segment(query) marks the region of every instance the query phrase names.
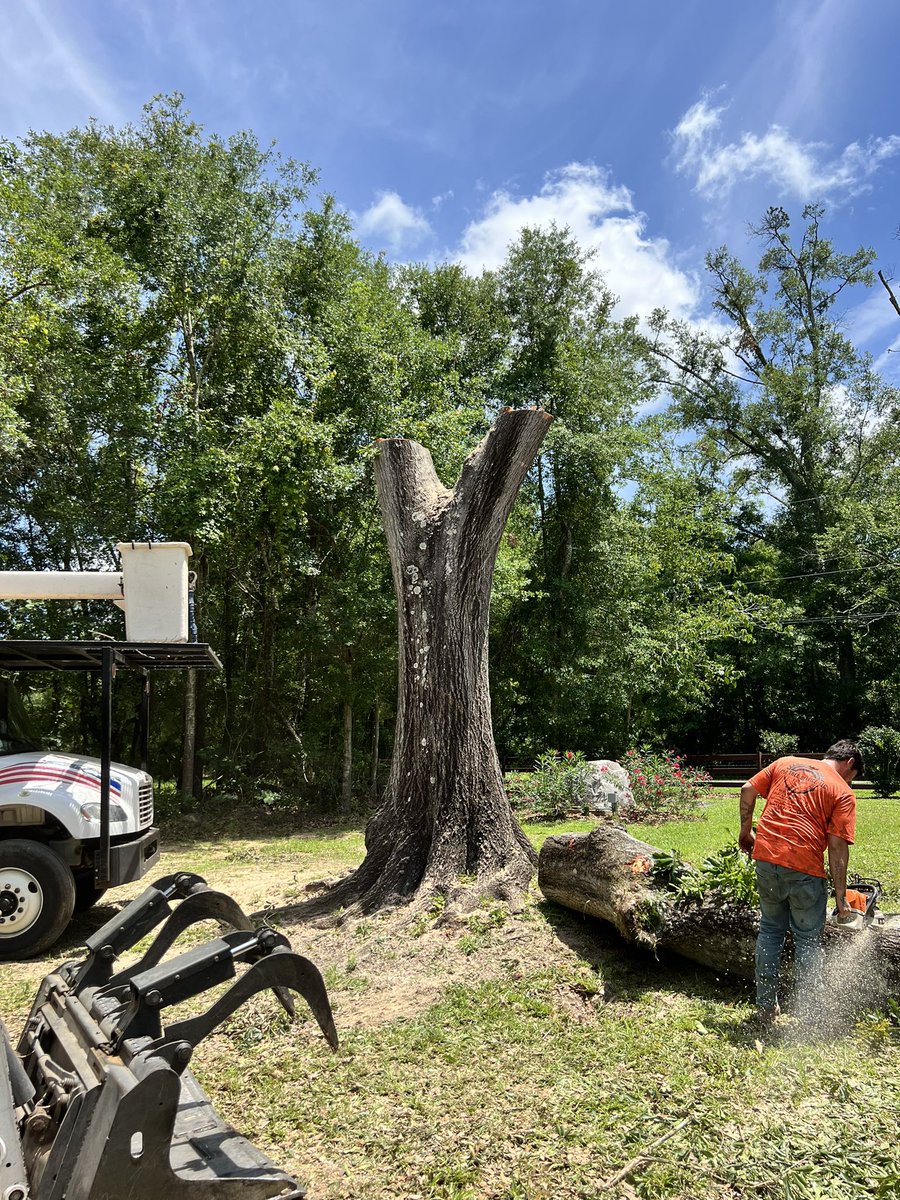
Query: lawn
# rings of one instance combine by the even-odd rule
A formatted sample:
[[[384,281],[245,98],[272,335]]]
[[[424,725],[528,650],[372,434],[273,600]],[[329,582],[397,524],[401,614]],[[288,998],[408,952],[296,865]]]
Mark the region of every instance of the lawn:
[[[339,1053],[331,1055],[310,1019],[290,1026],[269,995],[257,997],[198,1048],[192,1066],[219,1109],[275,1159],[307,1182],[310,1200],[595,1200],[733,1200],[737,1197],[791,1200],[870,1200],[897,1196],[900,1180],[896,1127],[900,1103],[900,1047],[887,1020],[865,1015],[825,1042],[805,1040],[790,1022],[764,1043],[749,1026],[748,988],[673,959],[660,961],[625,947],[604,925],[546,904],[534,887],[521,913],[488,901],[467,919],[442,925],[436,910],[411,922],[403,912],[319,930],[298,923],[291,909],[310,881],[340,875],[363,855],[361,831],[345,827],[186,840],[170,846],[158,873],[190,867],[235,895],[248,910],[274,909],[276,922],[325,973],[341,1038]],[[634,830],[656,844],[698,858],[734,838],[735,796],[716,796],[705,821]],[[861,802],[858,861],[897,889],[898,803]],[[106,906],[84,917],[50,960],[4,966],[0,978],[0,1010],[17,1032],[36,981],[112,910]],[[591,821],[527,826],[536,845],[550,832],[590,827]]]
[[[881,880],[885,888],[882,907],[886,909],[892,904],[900,910],[900,798],[876,799],[864,792],[857,797],[857,837],[850,855],[850,871]],[[633,835],[666,850],[677,849],[690,861],[699,862],[709,852],[736,840],[738,829],[738,792],[721,789],[715,793],[703,821],[670,822],[660,826],[633,825],[628,828]],[[761,801],[757,806],[756,816],[761,812]]]
[[[850,855],[850,871],[882,880],[885,890],[881,907],[900,910],[900,797],[876,799],[866,792],[858,793],[857,818],[857,838]],[[627,828],[632,835],[664,850],[677,849],[689,862],[700,863],[705,856],[736,840],[738,831],[738,790],[716,789],[702,819],[698,820],[666,822],[660,825],[628,824]],[[537,848],[548,834],[588,831],[595,823],[592,818],[547,823],[528,823],[524,827]],[[761,813],[761,801],[755,815]]]

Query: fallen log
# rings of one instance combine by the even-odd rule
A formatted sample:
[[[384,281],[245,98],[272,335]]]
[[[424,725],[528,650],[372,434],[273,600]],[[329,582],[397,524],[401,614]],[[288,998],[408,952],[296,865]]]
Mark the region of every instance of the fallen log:
[[[753,979],[758,917],[756,909],[729,901],[715,890],[697,899],[681,899],[648,872],[657,848],[634,838],[618,825],[603,823],[587,834],[565,834],[547,837],[539,854],[538,886],[548,900],[610,923],[626,941],[653,951],[668,950],[701,965],[745,979]],[[828,924],[825,931],[826,961],[830,986],[855,1007],[883,1003],[886,999],[900,995],[900,928],[850,929]]]

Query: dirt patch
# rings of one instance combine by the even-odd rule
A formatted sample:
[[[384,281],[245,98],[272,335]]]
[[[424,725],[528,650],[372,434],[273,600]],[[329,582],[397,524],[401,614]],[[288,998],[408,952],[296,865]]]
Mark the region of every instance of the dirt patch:
[[[513,978],[560,967],[573,974],[586,964],[595,963],[603,948],[616,954],[616,936],[599,922],[547,906],[533,882],[521,911],[512,913],[504,903],[488,900],[465,915],[451,920],[438,909],[432,912],[397,910],[321,930],[298,920],[293,914],[314,885],[322,881],[322,862],[273,861],[244,841],[237,849],[223,846],[192,857],[205,859],[197,867],[212,887],[229,892],[254,919],[268,918],[290,941],[295,951],[313,960],[325,978],[339,1030],[373,1027],[419,1016],[455,985],[473,987],[499,977]],[[3,964],[0,1013],[17,1033],[41,978],[59,962],[79,956],[84,939],[146,885],[137,883],[114,893],[115,898],[75,920],[64,938],[47,957],[26,962]],[[211,922],[183,934],[184,948],[218,932]],[[166,863],[166,870],[188,869],[193,863],[174,860]],[[583,1001],[575,992],[572,999],[572,1011],[580,1010]]]
[[[515,978],[551,968],[569,967],[574,972],[583,960],[596,955],[597,923],[588,933],[579,917],[566,922],[572,935],[564,941],[538,910],[540,899],[535,889],[522,912],[510,915],[503,904],[491,903],[487,909],[477,909],[466,918],[449,922],[400,910],[369,919],[350,921],[339,927],[320,931],[286,919],[278,923],[297,951],[312,959],[326,977],[339,1028],[366,1028],[416,1017],[440,999],[447,989],[456,986],[476,987],[481,983],[500,977]]]
[[[616,946],[616,936],[595,920],[554,909],[551,921],[535,881],[520,912],[512,913],[505,904],[488,900],[459,919],[450,919],[438,909],[430,913],[399,909],[367,918],[349,919],[337,927],[317,928],[295,918],[294,911],[323,882],[322,863],[255,861],[253,847],[245,843],[240,848],[241,861],[218,864],[203,871],[210,884],[228,891],[255,918],[267,917],[290,941],[294,950],[312,960],[325,977],[339,1029],[372,1027],[418,1016],[455,985],[472,987],[491,979],[528,974],[550,968],[569,967],[573,972],[585,961],[597,960],[598,946]]]

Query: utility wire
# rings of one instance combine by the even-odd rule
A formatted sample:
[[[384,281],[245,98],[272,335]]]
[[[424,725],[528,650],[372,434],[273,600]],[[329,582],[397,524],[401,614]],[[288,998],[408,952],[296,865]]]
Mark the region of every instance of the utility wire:
[[[822,623],[841,623],[865,625],[890,617],[900,615],[900,609],[896,610],[888,610],[878,613],[857,613],[849,612],[826,616],[812,617],[784,618],[779,622],[783,625],[804,625]]]
[[[741,580],[742,583],[749,585],[766,585],[779,582],[818,578],[867,571],[873,571],[882,568],[886,570],[897,569],[900,564],[890,563],[879,563],[881,564],[859,566],[854,568],[844,568],[776,577]]]

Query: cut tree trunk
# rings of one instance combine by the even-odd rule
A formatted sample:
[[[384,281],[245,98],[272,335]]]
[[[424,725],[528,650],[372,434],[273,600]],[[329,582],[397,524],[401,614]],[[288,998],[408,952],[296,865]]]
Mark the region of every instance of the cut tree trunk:
[[[540,853],[538,883],[546,899],[611,923],[626,941],[654,950],[665,949],[712,969],[753,980],[758,916],[755,908],[728,902],[712,891],[700,900],[678,900],[644,870],[658,849],[631,837],[622,827],[604,823],[587,834],[565,834],[546,838]],[[840,990],[841,1002],[852,1008],[881,1002],[900,993],[900,929],[871,928],[860,931],[827,924],[824,934],[829,978]]]
[[[345,814],[350,813],[352,806],[353,730],[353,706],[349,701],[345,701],[343,707],[343,744],[342,767],[341,802],[341,812]]]
[[[488,616],[495,559],[505,524],[519,488],[546,433],[551,417],[541,410],[506,410],[467,460],[452,492],[440,484],[428,450],[406,438],[379,441],[375,469],[378,496],[388,544],[398,608],[399,666],[397,718],[391,769],[382,804],[366,828],[366,859],[352,875],[300,910],[307,917],[342,906],[364,912],[408,902],[421,890],[429,897],[438,891],[464,904],[462,881],[475,885],[470,892],[512,899],[535,873],[536,853],[515,822],[504,789],[492,731],[488,673]]]

